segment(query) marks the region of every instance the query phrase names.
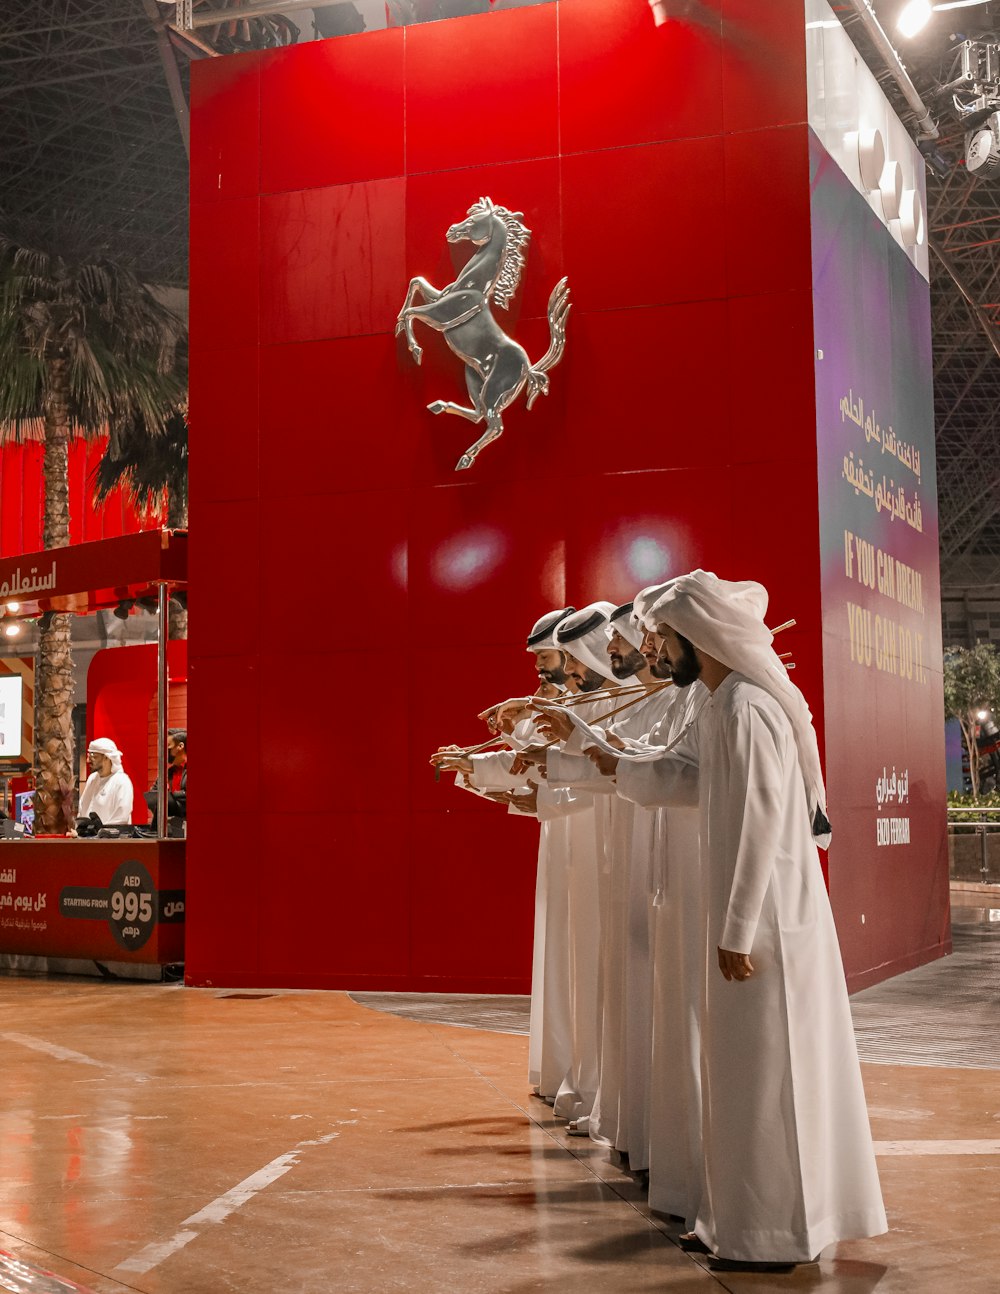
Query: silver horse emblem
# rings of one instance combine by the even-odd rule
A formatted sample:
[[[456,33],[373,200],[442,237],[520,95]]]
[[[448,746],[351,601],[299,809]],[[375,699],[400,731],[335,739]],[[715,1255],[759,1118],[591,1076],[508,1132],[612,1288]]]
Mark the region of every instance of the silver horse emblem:
[[[423,353],[414,336],[413,325],[419,321],[444,334],[447,344],[466,364],[466,383],[473,407],[438,399],[427,406],[433,414],[452,413],[476,424],[486,422],[486,432],[460,457],[455,470],[470,469],[480,451],[503,433],[502,414],[527,385],[527,406],[529,410],[539,394],[549,393],[548,371],[560,362],[565,346],[565,325],[570,306],[567,278],[562,278],[551,292],[547,310],[551,342],[544,356],[533,365],[524,349],[503,331],[491,311],[491,301],[506,310],[517,289],[525,262],[524,254],[531,232],[522,222],[524,213],[512,212],[484,197],[470,208],[466,219],[449,227],[446,236],[449,243],[469,241],[477,248],[454,282],[439,290],[422,277],[411,278],[405,302],[398,316],[396,334],[405,333],[410,352],[419,365]],[[426,304],[413,305],[419,293]]]

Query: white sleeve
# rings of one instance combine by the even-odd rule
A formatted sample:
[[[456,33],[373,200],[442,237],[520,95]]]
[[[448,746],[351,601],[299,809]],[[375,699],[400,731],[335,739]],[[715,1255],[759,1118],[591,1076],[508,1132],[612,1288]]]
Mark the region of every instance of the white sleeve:
[[[593,806],[592,796],[585,792],[577,791],[571,788],[550,788],[546,782],[542,782],[539,787],[536,810],[539,821],[547,821],[585,811]]]
[[[510,768],[515,756],[513,751],[503,751],[482,753],[471,756],[472,770],[467,776],[472,786],[478,790],[496,790],[517,789],[525,786],[528,779],[522,774],[511,776]]]
[[[98,773],[93,773],[88,777],[80,797],[78,812],[78,817],[87,817],[91,808],[96,787],[96,782],[98,777]]]
[[[553,789],[561,787],[586,788],[590,792],[606,794],[615,793],[614,779],[602,775],[594,762],[587,755],[568,753],[563,749],[552,748],[549,752],[546,766],[548,783]]]
[[[617,772],[617,789],[621,797],[646,808],[665,806],[676,807],[692,807],[698,804],[698,768],[672,753],[659,760],[641,763],[620,762]]]
[[[134,792],[131,780],[126,774],[120,773],[113,779],[112,798],[107,811],[109,816],[104,820],[111,824],[130,823],[132,816]]]
[[[775,732],[756,708],[749,704],[735,714],[728,730],[729,776],[728,804],[719,808],[727,817],[727,840],[736,842],[732,881],[725,914],[720,946],[729,951],[750,954],[764,898],[773,871],[781,828],[782,814],[783,756],[777,745]]]
[[[698,729],[696,723],[682,733],[670,751],[660,758],[644,762],[620,761],[617,770],[617,789],[621,797],[647,808],[664,806],[679,807],[692,807],[698,805]]]

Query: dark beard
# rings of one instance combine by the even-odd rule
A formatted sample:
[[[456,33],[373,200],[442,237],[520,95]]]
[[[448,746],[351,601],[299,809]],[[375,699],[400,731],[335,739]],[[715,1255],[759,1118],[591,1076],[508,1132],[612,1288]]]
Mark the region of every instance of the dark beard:
[[[567,678],[567,673],[563,668],[558,667],[554,669],[540,669],[537,671],[540,681],[544,683],[549,683],[559,686],[564,686]]]
[[[593,670],[587,669],[579,686],[581,693],[593,692],[606,686],[607,680],[600,674]]]
[[[675,685],[682,688],[691,685],[699,678],[701,671],[701,666],[696,657],[691,642],[678,636],[681,643],[682,651],[681,660],[670,670]]]
[[[611,656],[611,668],[615,678],[621,680],[632,677],[646,666],[646,660],[639,651],[633,650],[626,656]]]
[[[659,655],[653,662],[649,663],[650,672],[653,677],[660,680],[672,679],[673,675],[668,658]]]

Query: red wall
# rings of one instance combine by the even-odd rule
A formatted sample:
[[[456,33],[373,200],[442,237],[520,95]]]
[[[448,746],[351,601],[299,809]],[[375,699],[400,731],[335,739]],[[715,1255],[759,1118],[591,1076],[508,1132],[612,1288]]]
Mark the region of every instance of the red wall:
[[[658,30],[641,0],[566,1],[195,64],[192,78],[191,399],[197,436],[191,471],[191,721],[198,763],[214,773],[190,784],[188,971],[190,982],[525,992],[529,976],[536,828],[432,780],[426,756],[442,742],[477,740],[476,710],[530,683],[524,637],[535,617],[557,604],[626,599],[650,581],[700,565],[731,578],[757,577],[771,589],[771,621],[799,620],[781,642],[822,725],[821,642],[804,40],[801,0],[714,0]],[[547,398],[508,411],[506,434],[465,474],[452,469],[473,436],[467,423],[430,416],[425,404],[464,392],[462,370],[439,336],[420,331],[425,363],[418,369],[392,331],[411,274],[444,285],[454,274],[444,233],[482,194],[523,213],[534,237],[510,325],[535,358],[548,343],[544,307],[555,280],[568,274],[574,304],[566,353]]]
[[[6,443],[0,449],[0,557],[43,551],[44,490],[42,466],[44,447],[40,442]],[[161,523],[156,514],[139,517],[120,491],[116,489],[102,508],[94,507],[92,476],[107,444],[104,438],[89,440],[79,439],[71,441],[69,449],[70,542],[74,544],[99,540],[159,527]]]
[[[134,794],[132,822],[147,824],[151,817],[143,798],[156,776],[157,672],[157,648],[154,643],[101,649],[92,657],[87,676],[87,742],[99,737],[111,738],[122,752],[124,770],[132,779]],[[168,698],[168,727],[182,727],[186,716],[187,664],[187,641],[178,640],[168,643],[168,670],[171,682]]]

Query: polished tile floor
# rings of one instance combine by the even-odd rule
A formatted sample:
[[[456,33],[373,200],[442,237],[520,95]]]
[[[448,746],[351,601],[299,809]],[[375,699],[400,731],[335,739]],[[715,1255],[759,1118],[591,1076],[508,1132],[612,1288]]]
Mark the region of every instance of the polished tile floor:
[[[0,1250],[99,1294],[377,1294],[408,1291],[423,1294],[621,1294],[646,1291],[821,1291],[825,1294],[996,1294],[1000,1287],[1000,1068],[927,1063],[869,1063],[863,1067],[891,1229],[888,1236],[827,1250],[820,1264],[780,1276],[714,1275],[674,1245],[675,1228],[648,1215],[641,1190],[595,1147],[567,1138],[543,1104],[526,1095],[526,1038],[393,1015],[338,994],[280,993],[271,996],[0,976]],[[920,1030],[919,1001],[940,1008],[940,971],[927,967],[893,983],[894,995],[906,987],[912,1030]],[[975,928],[996,965],[1000,925],[972,902],[956,915],[965,931]],[[979,978],[977,1026],[1000,1034],[998,983]],[[38,1277],[12,1282],[0,1257],[0,1289],[50,1294]]]

